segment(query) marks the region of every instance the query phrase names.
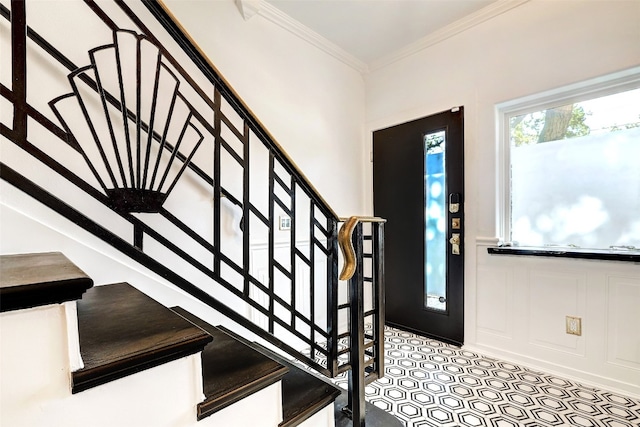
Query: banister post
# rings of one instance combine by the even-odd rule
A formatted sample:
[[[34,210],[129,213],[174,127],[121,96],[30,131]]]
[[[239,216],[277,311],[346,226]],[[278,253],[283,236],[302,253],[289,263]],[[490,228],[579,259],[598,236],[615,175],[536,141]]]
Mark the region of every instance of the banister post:
[[[11,0],[11,36],[12,58],[12,89],[14,98],[13,121],[12,129],[15,136],[15,140],[20,144],[25,144],[27,141],[27,58],[27,43],[26,6],[24,0]]]
[[[350,316],[350,362],[351,368],[348,372],[348,406],[342,410],[351,418],[353,427],[365,427],[365,390],[364,367],[364,310],[363,241],[363,228],[362,223],[358,223],[353,232],[352,240],[356,258],[356,271],[349,280]]]
[[[377,335],[375,338],[375,355],[376,359],[375,370],[379,379],[384,375],[384,338],[385,316],[385,283],[384,260],[384,222],[372,223],[372,244],[373,264],[374,292],[376,315],[376,324],[374,330]]]
[[[338,223],[336,219],[329,222],[329,233],[330,237],[328,241],[329,259],[327,265],[327,275],[330,287],[328,295],[327,307],[328,311],[327,313],[329,324],[329,329],[331,336],[328,342],[328,346],[327,350],[329,356],[327,366],[333,376],[337,375],[338,363],[338,284],[339,280],[338,275]]]

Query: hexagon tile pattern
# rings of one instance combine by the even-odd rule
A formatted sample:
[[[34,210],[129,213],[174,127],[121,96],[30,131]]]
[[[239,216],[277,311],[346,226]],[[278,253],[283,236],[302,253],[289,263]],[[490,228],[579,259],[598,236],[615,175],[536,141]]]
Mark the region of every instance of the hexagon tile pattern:
[[[366,400],[400,418],[409,427],[437,426],[536,427],[554,426],[601,427],[640,427],[640,401],[617,394],[588,387],[571,381],[488,357],[447,344],[393,328],[386,327],[385,332],[385,377],[373,382],[366,387]],[[343,375],[334,380],[340,387],[347,388],[347,378]]]

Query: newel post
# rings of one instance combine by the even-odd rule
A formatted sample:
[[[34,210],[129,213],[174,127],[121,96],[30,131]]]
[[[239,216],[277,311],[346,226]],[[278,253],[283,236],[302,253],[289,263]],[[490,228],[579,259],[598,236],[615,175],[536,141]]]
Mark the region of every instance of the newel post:
[[[356,269],[353,275],[349,280],[350,322],[350,362],[351,368],[348,372],[349,391],[348,396],[348,405],[344,410],[351,417],[353,427],[365,427],[365,389],[364,366],[364,293],[363,284],[364,280],[363,271],[363,228],[362,223],[358,223],[353,232],[352,239],[356,262]]]

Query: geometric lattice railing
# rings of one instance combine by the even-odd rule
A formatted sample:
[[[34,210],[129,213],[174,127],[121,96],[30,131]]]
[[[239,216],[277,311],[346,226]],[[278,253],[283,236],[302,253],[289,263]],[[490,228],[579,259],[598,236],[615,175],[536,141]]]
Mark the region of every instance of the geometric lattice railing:
[[[362,382],[382,375],[383,273],[381,269],[382,227],[377,223],[359,225],[354,235],[359,251],[358,284],[338,280],[338,230],[340,219],[165,10],[156,2],[93,1],[75,2],[34,2],[27,15],[28,1],[0,2],[3,30],[3,64],[11,62],[10,80],[3,77],[0,88],[4,108],[10,106],[11,115],[3,114],[0,129],[3,139],[2,179],[21,190],[244,327],[329,377],[354,368]]]

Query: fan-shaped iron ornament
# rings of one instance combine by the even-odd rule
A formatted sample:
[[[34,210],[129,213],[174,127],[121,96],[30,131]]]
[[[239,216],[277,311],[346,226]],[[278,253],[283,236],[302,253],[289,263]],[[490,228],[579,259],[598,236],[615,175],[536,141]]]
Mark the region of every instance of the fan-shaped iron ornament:
[[[107,196],[111,207],[120,212],[158,212],[189,164],[204,138],[194,117],[194,108],[179,91],[180,82],[167,64],[160,49],[144,36],[128,30],[114,31],[113,44],[98,47],[89,51],[90,65],[75,70],[67,75],[73,92],[51,100],[49,105],[85,159],[98,184]]]

